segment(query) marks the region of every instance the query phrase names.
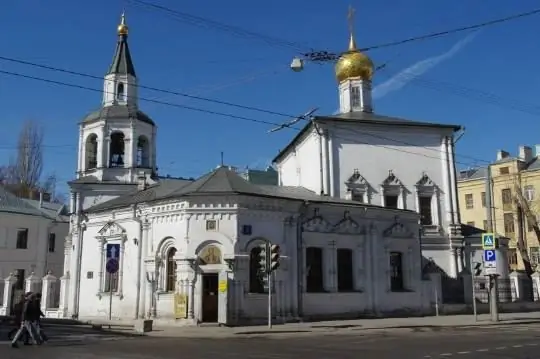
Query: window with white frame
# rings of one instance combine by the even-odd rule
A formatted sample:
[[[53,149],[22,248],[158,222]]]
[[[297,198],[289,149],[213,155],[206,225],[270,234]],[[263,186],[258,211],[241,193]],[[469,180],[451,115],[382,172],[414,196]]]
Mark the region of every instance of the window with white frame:
[[[438,190],[437,186],[425,172],[422,176],[415,184],[417,200],[417,211],[421,217],[421,224],[426,226],[433,225],[437,225],[438,209],[438,202],[437,198]]]
[[[369,203],[369,185],[363,176],[360,174],[358,169],[355,169],[352,174],[345,183],[346,189],[346,199],[364,203]]]
[[[98,233],[97,240],[99,240],[101,251],[99,278],[99,283],[98,294],[107,293],[122,295],[123,261],[123,256],[125,244],[127,238],[125,229],[121,226],[114,222],[108,222]]]
[[[466,209],[473,209],[474,207],[474,205],[473,194],[465,194],[465,199]]]
[[[405,280],[404,271],[403,254],[400,252],[394,251],[390,253],[390,258],[389,256],[390,266],[390,290],[395,292],[396,291],[405,291]]]
[[[400,209],[404,209],[404,187],[402,183],[392,170],[389,170],[388,176],[381,185],[381,196],[382,206],[389,208]]]
[[[528,185],[524,187],[524,196],[527,201],[533,201],[535,196],[535,189],[533,185]]]
[[[175,256],[177,251],[175,247],[171,247],[167,252],[166,258],[165,269],[166,270],[165,277],[166,278],[165,285],[165,291],[170,292],[174,292],[176,288],[176,282],[177,276],[176,274],[177,270],[177,266]]]
[[[120,287],[119,278],[120,271],[121,249],[120,251],[121,244],[115,241],[105,243],[105,275],[103,287],[103,292],[108,293],[115,293],[119,291]],[[116,260],[115,264],[111,263]],[[112,268],[116,268],[115,270]]]

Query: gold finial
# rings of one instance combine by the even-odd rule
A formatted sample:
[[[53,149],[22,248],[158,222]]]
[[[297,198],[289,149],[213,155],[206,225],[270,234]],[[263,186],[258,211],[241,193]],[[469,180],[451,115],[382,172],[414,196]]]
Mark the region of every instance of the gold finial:
[[[354,36],[354,18],[355,10],[350,4],[349,6],[348,13],[347,15],[349,31],[350,35],[349,46],[348,51],[353,51],[357,50],[356,44]]]
[[[369,57],[364,54],[357,48],[354,36],[354,16],[355,10],[349,5],[348,16],[348,24],[350,36],[348,51],[344,52],[337,61],[335,67],[336,78],[339,83],[349,79],[359,78],[363,80],[371,81],[373,73],[373,64]]]
[[[128,34],[128,27],[126,23],[125,16],[125,11],[123,11],[121,17],[121,22],[119,26],[118,24],[118,35],[121,36],[127,36]]]

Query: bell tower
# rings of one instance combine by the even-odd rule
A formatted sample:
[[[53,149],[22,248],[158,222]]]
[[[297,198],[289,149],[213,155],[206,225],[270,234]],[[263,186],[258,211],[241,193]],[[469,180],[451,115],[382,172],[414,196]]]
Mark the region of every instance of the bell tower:
[[[118,38],[112,63],[104,79],[102,103],[100,108],[86,116],[80,124],[77,175],[78,180],[90,180],[96,183],[110,185],[121,184],[125,186],[131,184],[136,185],[140,177],[144,176],[149,184],[156,173],[156,126],[153,120],[146,114],[139,110],[137,80],[136,74],[128,44],[128,30],[125,14],[122,14],[120,23],[117,29]]]

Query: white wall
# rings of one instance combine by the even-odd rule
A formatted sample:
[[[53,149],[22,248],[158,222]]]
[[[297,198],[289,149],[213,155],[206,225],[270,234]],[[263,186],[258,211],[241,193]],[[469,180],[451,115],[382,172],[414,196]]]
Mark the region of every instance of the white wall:
[[[0,213],[0,278],[5,278],[12,272],[18,269],[24,269],[26,277],[33,271],[37,276],[42,277],[50,270],[59,277],[63,274],[64,240],[68,232],[68,223],[60,223],[54,224],[51,220],[44,217],[10,213]],[[28,228],[28,249],[16,249],[17,235],[18,229],[24,229]],[[56,247],[54,252],[48,253],[48,247],[49,233],[56,233]]]
[[[305,281],[305,264],[302,257],[298,257],[298,220],[302,205],[297,202],[235,196],[237,197],[209,197],[152,205],[141,211],[150,221],[147,243],[141,242],[140,224],[133,219],[134,209],[90,215],[84,234],[79,316],[108,318],[109,308],[109,293],[100,293],[100,282],[105,279],[99,274],[103,269],[103,244],[99,243],[100,232],[110,220],[124,230],[124,252],[121,258],[122,276],[121,293],[113,294],[113,318],[135,318],[138,272],[141,267],[137,257],[140,244],[143,259],[164,258],[173,246],[176,250],[178,284],[187,276],[191,269],[182,266],[182,258],[195,258],[206,245],[216,245],[221,251],[223,264],[198,266],[193,291],[195,319],[202,320],[201,287],[201,273],[208,272],[221,273],[230,271],[230,289],[229,308],[244,320],[263,320],[267,312],[267,294],[249,293],[249,254],[251,249],[267,240],[281,246],[282,264],[276,274],[275,311],[285,318],[293,318],[299,315],[298,296],[302,296],[303,316],[322,316],[369,312],[389,312],[401,310],[418,311],[425,307],[420,271],[418,231],[418,218],[416,213],[385,209],[353,207],[310,205],[302,221],[313,220],[317,212],[327,225],[305,229],[301,242],[302,254],[308,246],[318,246],[324,248],[325,293],[299,293],[306,283],[298,283],[299,275]],[[355,291],[350,293],[337,293],[336,248],[351,248],[354,252]],[[407,291],[396,293],[389,292],[389,252],[393,250],[401,251],[404,257],[405,280]],[[157,302],[157,315],[162,319],[173,319],[174,293],[165,291],[166,268],[164,264],[159,268]],[[142,277],[139,313],[146,313],[151,303],[144,276]],[[218,220],[217,231],[208,231],[205,224],[208,219]],[[402,229],[396,238],[384,232],[396,225]],[[234,272],[229,270],[225,258],[236,258]],[[352,227],[339,227],[349,212]],[[242,225],[251,225],[252,234],[241,234]],[[191,290],[177,285],[176,291]],[[401,224],[397,225],[396,214],[400,217]],[[335,233],[336,230],[353,232]],[[105,241],[115,241],[113,236]]]
[[[301,186],[311,190],[318,194],[321,193],[320,153],[320,139],[316,131],[312,130],[304,135],[304,137],[297,143],[292,151],[281,160],[278,164],[279,184],[285,186]]]

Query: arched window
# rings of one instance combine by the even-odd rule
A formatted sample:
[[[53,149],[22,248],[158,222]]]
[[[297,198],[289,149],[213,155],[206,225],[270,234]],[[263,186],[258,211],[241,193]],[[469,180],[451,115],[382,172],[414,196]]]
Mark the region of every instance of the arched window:
[[[249,293],[265,293],[266,291],[264,283],[264,274],[260,270],[260,263],[261,247],[254,247],[250,252],[250,259],[249,264],[250,268],[249,273]]]
[[[124,134],[120,132],[115,132],[111,134],[110,143],[110,160],[109,158],[110,167],[124,167],[124,155],[125,151]]]
[[[175,247],[171,247],[167,253],[166,266],[166,288],[165,288],[167,292],[174,292],[176,287],[176,275],[177,265],[174,257],[177,251]]]
[[[121,101],[125,101],[125,86],[122,82],[118,83],[117,88],[116,99]]]
[[[137,167],[148,168],[149,166],[149,143],[146,137],[144,136],[139,136],[137,144]]]
[[[92,134],[87,137],[85,144],[85,169],[88,170],[97,168],[97,149],[98,151],[97,134]]]

